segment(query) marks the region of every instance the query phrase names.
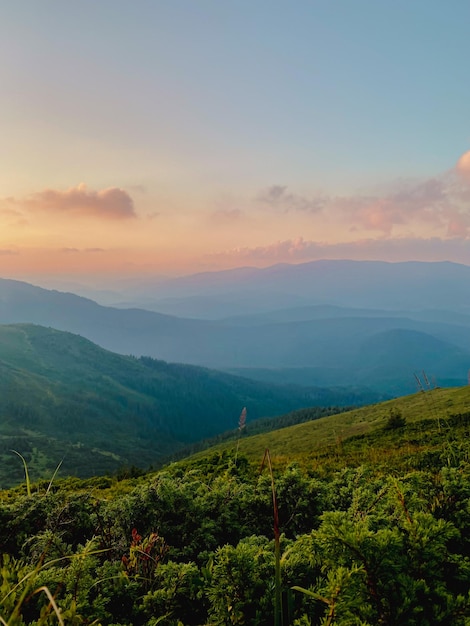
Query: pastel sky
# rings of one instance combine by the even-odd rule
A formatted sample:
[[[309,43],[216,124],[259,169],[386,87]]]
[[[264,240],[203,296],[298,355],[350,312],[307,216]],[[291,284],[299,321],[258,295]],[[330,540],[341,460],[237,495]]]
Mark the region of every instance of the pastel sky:
[[[0,4],[0,277],[34,279],[49,276],[95,281],[122,275],[175,275],[247,265],[267,266],[278,262],[299,262],[322,258],[449,260],[470,264],[470,104],[469,49],[470,3],[460,0],[185,0],[82,0],[75,2],[25,0]]]

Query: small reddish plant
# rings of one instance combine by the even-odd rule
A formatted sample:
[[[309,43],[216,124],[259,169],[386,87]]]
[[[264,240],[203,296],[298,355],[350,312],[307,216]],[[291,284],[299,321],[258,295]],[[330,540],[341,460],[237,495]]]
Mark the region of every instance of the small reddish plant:
[[[125,574],[130,577],[136,577],[146,579],[150,585],[156,569],[167,553],[169,549],[163,538],[159,536],[155,531],[146,537],[142,538],[135,527],[132,531],[132,539],[129,548],[129,555],[124,555],[122,558]]]

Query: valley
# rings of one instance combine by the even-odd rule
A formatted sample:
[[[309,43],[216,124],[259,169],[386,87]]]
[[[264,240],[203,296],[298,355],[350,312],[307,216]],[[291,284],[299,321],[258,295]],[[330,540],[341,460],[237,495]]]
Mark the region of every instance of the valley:
[[[170,300],[188,312],[196,304],[207,318],[181,317],[165,312],[106,306],[80,296],[0,279],[0,546],[2,573],[1,617],[12,626],[59,623],[128,626],[200,626],[238,624],[292,626],[350,625],[466,626],[470,615],[468,548],[470,480],[469,415],[470,322],[466,270],[452,265],[406,267],[443,278],[459,296],[438,304],[430,295],[425,307],[415,307],[405,280],[402,296],[380,265],[366,266],[372,281],[352,298],[358,265],[330,265],[307,266],[273,268],[277,281],[287,274],[294,295],[294,275],[308,277],[301,288],[316,297],[284,299],[291,306],[273,307],[269,272],[243,271],[260,297],[247,309],[240,293],[240,308],[218,317],[228,275],[188,278],[185,287],[194,281],[202,296]],[[379,293],[378,284],[385,284],[397,302],[396,309]],[[343,285],[345,298],[330,299],[329,290]],[[247,407],[247,419],[239,422],[242,408]],[[344,281],[334,283],[333,269]]]

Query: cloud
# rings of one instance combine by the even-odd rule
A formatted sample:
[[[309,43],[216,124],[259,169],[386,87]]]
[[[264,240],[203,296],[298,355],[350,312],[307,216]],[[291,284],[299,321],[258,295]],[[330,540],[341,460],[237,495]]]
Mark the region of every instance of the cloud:
[[[470,151],[467,151],[460,157],[456,165],[456,170],[459,175],[466,180],[470,181]]]
[[[399,209],[388,198],[364,198],[359,204],[355,198],[351,204],[347,199],[342,199],[341,203],[335,204],[345,211],[347,216],[352,223],[352,230],[366,229],[367,230],[376,230],[389,235],[396,224],[404,224],[406,220]]]
[[[438,227],[443,225],[446,221],[446,214],[451,206],[452,200],[445,186],[444,182],[435,178],[431,178],[422,182],[409,184],[401,184],[401,188],[383,197],[375,197],[356,199],[348,206],[348,202],[342,201],[342,205],[358,225],[368,230],[377,230],[390,235],[394,226],[408,224],[413,221],[421,221]]]
[[[453,170],[439,177],[433,177],[420,181],[400,181],[395,184],[395,188],[382,195],[331,197],[325,205],[324,213],[351,225],[350,231],[355,232],[362,230],[378,232],[389,238],[398,226],[404,234],[404,228],[421,230],[423,226],[430,228],[444,236],[470,236],[469,206],[470,200],[470,185],[462,182]]]
[[[399,180],[389,185],[387,191],[342,196],[336,195],[322,195],[306,197],[292,192],[284,185],[272,185],[257,196],[256,201],[258,205],[265,205],[279,213],[302,212],[328,219],[330,223],[340,223],[352,232],[372,231],[386,237],[404,235],[408,232],[420,232],[435,233],[443,237],[470,237],[470,150],[462,155],[453,169],[440,175],[420,180]]]
[[[260,203],[266,204],[271,208],[281,212],[300,211],[313,213],[317,213],[321,211],[325,203],[324,199],[320,197],[308,198],[304,196],[287,191],[287,186],[277,185],[273,185],[259,194],[256,199]]]
[[[401,182],[401,188],[390,195],[391,199],[398,204],[404,209],[415,211],[429,208],[446,199],[445,181],[438,178],[430,178],[423,181],[409,183]]]
[[[11,249],[0,249],[0,256],[8,256],[15,255],[19,254],[19,252]]]
[[[65,254],[84,254],[82,253],[90,254],[105,252],[105,249],[101,248],[94,247],[92,248],[81,249],[73,247],[65,247],[60,249],[60,253],[61,252]]]
[[[97,191],[89,190],[84,183],[63,191],[48,189],[35,193],[21,201],[13,199],[15,203],[32,211],[40,211],[56,213],[71,214],[82,216],[91,216],[108,219],[124,219],[136,217],[133,201],[129,194],[124,190],[119,188],[109,188]]]
[[[304,240],[303,238],[283,240],[264,246],[235,248],[207,257],[214,261],[240,263],[252,263],[256,265],[266,265],[284,262],[303,262],[322,259],[342,259],[402,261],[406,259],[428,261],[449,260],[470,265],[470,239],[463,237],[444,238],[434,237],[427,238],[401,237],[402,238],[360,239],[350,242],[328,243]]]
[[[447,232],[448,237],[468,237],[470,233],[470,214],[455,210],[456,211],[448,211]]]
[[[277,262],[286,261],[307,260],[315,257],[321,252],[323,245],[317,242],[309,241],[305,241],[302,237],[294,240],[291,239],[275,242],[266,246],[246,247],[241,247],[210,255],[208,256],[213,259],[233,259],[241,262],[249,261],[254,262],[258,261]]]
[[[24,213],[20,211],[15,208],[11,208],[11,203],[14,203],[14,199],[10,198],[0,199],[0,219],[9,227],[24,227],[28,225],[28,221],[25,217]]]
[[[220,209],[215,211],[210,215],[210,219],[213,223],[223,225],[240,220],[244,216],[244,212],[239,209]]]
[[[470,185],[464,184],[454,171],[444,175],[416,181],[399,180],[386,193],[365,195],[305,197],[289,192],[286,186],[276,185],[270,187],[257,197],[257,201],[279,212],[287,213],[294,211],[316,214],[344,224],[350,224],[350,231],[375,231],[389,237],[396,227],[425,225],[448,234],[462,235],[469,233],[466,215],[470,196]],[[468,169],[470,182],[470,153],[468,153]],[[467,162],[464,158],[462,168],[467,167]]]
[[[4,208],[0,209],[0,216],[2,216],[10,218],[22,218],[23,214],[19,211],[14,209],[8,208]],[[12,200],[11,198],[7,198],[2,202],[8,202]]]
[[[290,240],[278,241],[267,246],[261,246],[250,249],[246,248],[240,249],[241,254],[249,256],[251,258],[264,259],[279,258],[283,260],[299,260],[311,258],[317,255],[322,247],[319,243],[312,241],[305,241],[302,237],[294,240]]]

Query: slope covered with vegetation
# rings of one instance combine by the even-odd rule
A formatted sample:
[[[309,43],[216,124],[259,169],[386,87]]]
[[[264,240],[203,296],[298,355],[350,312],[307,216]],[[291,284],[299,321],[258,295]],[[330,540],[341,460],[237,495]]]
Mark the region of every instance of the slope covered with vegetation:
[[[470,504],[470,387],[459,389],[428,390],[410,397],[257,436],[246,436],[137,480],[119,481],[109,478],[47,482],[0,493],[1,617],[9,624],[54,624],[61,618],[65,624],[165,625],[340,626],[467,626],[470,620]],[[272,447],[272,473],[260,467],[266,445]]]
[[[251,419],[276,415],[304,406],[338,404],[351,405],[367,403],[367,396],[339,390],[277,386],[258,382],[193,366],[172,364],[147,358],[134,358],[111,353],[76,335],[32,325],[0,326],[0,486],[16,485],[21,479],[21,468],[12,463],[12,448],[26,457],[33,476],[38,477],[50,474],[61,460],[63,473],[85,477],[114,471],[124,465],[135,465],[141,468],[157,463],[189,443],[235,428],[241,409],[247,405]]]
[[[444,445],[446,438],[451,437],[456,422],[466,422],[470,417],[470,386],[455,388],[431,388],[423,386],[423,390],[415,394],[352,410],[330,417],[323,417],[305,422],[304,413],[308,416],[309,410],[294,411],[291,419],[295,425],[250,437],[251,428],[256,432],[257,424],[247,425],[240,443],[240,448],[248,459],[256,464],[266,448],[270,449],[271,456],[277,467],[285,467],[290,463],[295,462],[307,468],[317,467],[325,471],[326,466],[334,463],[338,455],[345,462],[356,464],[366,462],[387,464],[395,454],[400,468],[408,454],[414,464],[413,458],[422,447],[428,455],[432,447],[434,429],[439,437],[439,446]],[[226,454],[234,445],[233,441],[226,441],[215,446],[212,451]],[[387,428],[387,424],[397,416],[406,424],[406,429]],[[195,461],[209,452],[205,451],[194,457]],[[279,419],[281,424],[287,416]]]

